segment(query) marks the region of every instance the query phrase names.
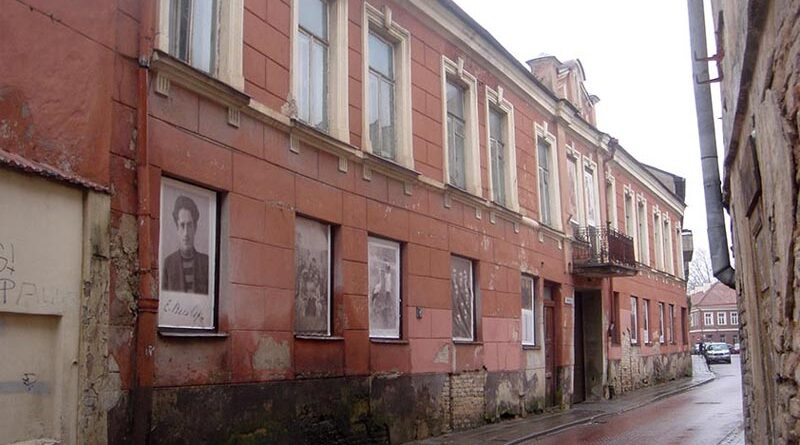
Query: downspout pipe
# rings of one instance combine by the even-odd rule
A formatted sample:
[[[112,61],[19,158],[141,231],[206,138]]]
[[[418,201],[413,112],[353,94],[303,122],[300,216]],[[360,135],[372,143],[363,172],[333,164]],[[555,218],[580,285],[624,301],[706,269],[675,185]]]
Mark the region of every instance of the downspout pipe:
[[[701,156],[701,161],[706,209],[707,229],[713,273],[718,280],[730,288],[735,288],[735,272],[730,263],[729,246],[725,226],[715,131],[710,84],[699,82],[709,79],[707,56],[707,48],[703,0],[688,0],[688,5],[690,40],[695,101]]]
[[[154,375],[154,361],[158,300],[156,299],[155,282],[151,265],[153,252],[151,230],[152,213],[151,202],[151,185],[150,150],[148,132],[148,97],[150,78],[150,61],[154,46],[155,0],[141,1],[138,48],[136,142],[138,254],[138,278],[139,278],[135,335],[135,353],[132,368],[132,443],[137,445],[148,443],[152,409],[152,398]]]

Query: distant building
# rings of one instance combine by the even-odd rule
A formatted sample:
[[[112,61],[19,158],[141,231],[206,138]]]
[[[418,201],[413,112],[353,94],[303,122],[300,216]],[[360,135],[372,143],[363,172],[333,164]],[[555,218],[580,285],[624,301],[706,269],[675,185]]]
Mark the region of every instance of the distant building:
[[[692,343],[709,342],[722,342],[732,344],[739,343],[739,330],[738,311],[735,291],[721,283],[716,282],[704,290],[690,295],[691,302],[690,323],[689,335]]]

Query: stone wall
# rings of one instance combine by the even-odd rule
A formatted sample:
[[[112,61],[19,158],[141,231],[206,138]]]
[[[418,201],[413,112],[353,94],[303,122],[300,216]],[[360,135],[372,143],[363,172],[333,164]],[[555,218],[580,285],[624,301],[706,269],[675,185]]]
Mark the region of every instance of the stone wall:
[[[726,156],[724,189],[732,220],[737,272],[736,283],[739,300],[746,439],[752,443],[797,443],[800,439],[800,366],[800,306],[797,301],[800,285],[796,269],[800,261],[798,198],[798,155],[800,125],[798,110],[800,106],[800,0],[780,1],[714,2],[714,15],[717,26],[722,28],[724,49],[722,90]]]
[[[639,346],[631,345],[629,334],[624,332],[622,338],[622,358],[618,360],[609,360],[607,372],[607,387],[606,394],[611,398],[626,392],[683,377],[691,376],[692,364],[690,352],[682,352],[667,354],[657,354],[642,355]],[[658,349],[658,343],[654,346]]]

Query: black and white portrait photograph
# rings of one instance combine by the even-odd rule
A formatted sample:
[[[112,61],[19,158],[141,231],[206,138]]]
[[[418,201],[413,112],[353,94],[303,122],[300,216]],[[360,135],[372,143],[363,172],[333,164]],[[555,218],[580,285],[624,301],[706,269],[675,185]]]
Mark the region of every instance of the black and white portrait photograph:
[[[384,338],[399,338],[400,334],[400,247],[399,243],[377,238],[369,238],[368,253],[369,309],[370,336]]]
[[[459,340],[473,340],[474,315],[473,270],[472,262],[467,259],[453,256],[451,259],[451,291],[453,306],[452,314],[453,320],[453,338]]]
[[[295,328],[297,333],[311,335],[330,335],[330,329],[330,255],[331,251],[330,240],[330,226],[306,218],[296,217],[295,244],[295,269],[296,289],[295,312]]]
[[[162,178],[161,195],[159,262],[160,278],[159,326],[173,328],[214,329],[214,313],[216,257],[217,197],[215,192],[168,178]]]

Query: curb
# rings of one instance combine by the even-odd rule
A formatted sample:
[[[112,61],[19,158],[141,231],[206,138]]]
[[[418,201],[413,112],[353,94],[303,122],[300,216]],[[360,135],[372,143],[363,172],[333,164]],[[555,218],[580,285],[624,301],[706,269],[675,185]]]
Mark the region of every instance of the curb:
[[[504,445],[517,445],[529,440],[563,431],[576,426],[592,423],[604,417],[616,415],[640,408],[658,401],[687,391],[715,380],[716,376],[712,372],[708,378],[679,387],[667,392],[658,395],[652,398],[617,411],[603,413],[576,420],[551,428],[526,435],[504,443]]]

